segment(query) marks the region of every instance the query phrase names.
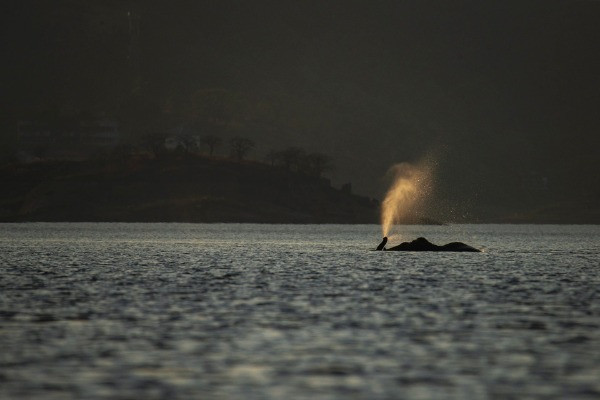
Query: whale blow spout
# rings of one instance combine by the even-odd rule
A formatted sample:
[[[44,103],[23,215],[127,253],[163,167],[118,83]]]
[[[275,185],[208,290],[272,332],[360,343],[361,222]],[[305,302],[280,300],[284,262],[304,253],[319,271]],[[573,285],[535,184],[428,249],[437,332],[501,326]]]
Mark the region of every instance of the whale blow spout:
[[[387,236],[386,238],[385,236],[382,241],[378,246],[376,250],[380,251],[384,250],[386,244],[388,240]]]

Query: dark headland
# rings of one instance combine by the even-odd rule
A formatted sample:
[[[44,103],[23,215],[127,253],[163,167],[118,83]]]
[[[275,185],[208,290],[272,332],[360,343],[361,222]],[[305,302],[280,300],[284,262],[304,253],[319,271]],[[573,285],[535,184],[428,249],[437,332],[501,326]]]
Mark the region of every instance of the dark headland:
[[[271,167],[264,163],[204,157],[172,157],[161,159],[134,159],[115,162],[97,161],[48,161],[6,165],[0,168],[0,177],[3,187],[0,197],[0,221],[7,222],[31,221],[100,222],[232,222],[273,223],[378,223],[379,201],[351,193],[349,185],[342,189],[334,188],[327,179]]]

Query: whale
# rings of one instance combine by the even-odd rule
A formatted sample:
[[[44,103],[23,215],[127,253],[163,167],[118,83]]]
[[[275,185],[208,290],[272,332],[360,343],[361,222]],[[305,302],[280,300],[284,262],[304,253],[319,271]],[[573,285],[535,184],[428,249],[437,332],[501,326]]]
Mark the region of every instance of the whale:
[[[431,251],[462,252],[481,252],[481,250],[461,242],[452,242],[441,246],[431,243],[425,237],[420,237],[410,242],[403,242],[386,250],[385,246],[387,243],[387,237],[384,237],[382,241],[376,249],[380,251]]]

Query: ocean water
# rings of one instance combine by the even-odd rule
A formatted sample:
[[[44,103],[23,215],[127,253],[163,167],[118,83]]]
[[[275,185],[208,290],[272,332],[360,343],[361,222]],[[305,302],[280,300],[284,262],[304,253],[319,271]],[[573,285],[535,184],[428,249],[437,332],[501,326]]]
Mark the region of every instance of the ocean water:
[[[403,241],[422,236],[437,244],[460,240],[485,251],[481,253],[414,253],[369,251],[382,239],[379,226],[355,225],[117,224],[0,223],[0,398],[5,399],[560,399],[600,399],[600,226],[496,225],[409,226],[399,228]]]

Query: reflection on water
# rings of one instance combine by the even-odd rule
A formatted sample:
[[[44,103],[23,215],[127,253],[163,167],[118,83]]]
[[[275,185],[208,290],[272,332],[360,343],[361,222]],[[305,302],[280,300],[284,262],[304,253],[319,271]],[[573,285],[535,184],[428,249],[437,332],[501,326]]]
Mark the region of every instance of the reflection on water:
[[[492,226],[406,227],[402,233],[406,238],[425,236],[436,244],[459,240],[486,250],[482,253],[404,253],[367,251],[380,241],[379,226],[336,226],[148,224],[0,224],[0,398],[30,399],[101,398],[337,398],[548,398],[591,399],[600,396],[600,285],[600,226]]]

